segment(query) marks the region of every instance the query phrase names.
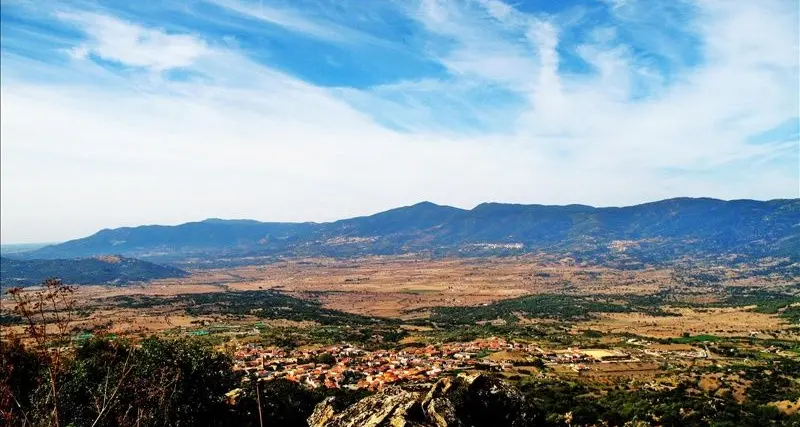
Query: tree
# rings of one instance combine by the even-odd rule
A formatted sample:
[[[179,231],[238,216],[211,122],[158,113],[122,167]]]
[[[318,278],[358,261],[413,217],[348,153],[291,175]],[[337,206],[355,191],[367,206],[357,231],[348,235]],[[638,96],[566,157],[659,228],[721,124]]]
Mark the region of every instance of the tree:
[[[332,354],[328,352],[324,352],[314,357],[314,363],[333,365],[336,363],[336,359]]]

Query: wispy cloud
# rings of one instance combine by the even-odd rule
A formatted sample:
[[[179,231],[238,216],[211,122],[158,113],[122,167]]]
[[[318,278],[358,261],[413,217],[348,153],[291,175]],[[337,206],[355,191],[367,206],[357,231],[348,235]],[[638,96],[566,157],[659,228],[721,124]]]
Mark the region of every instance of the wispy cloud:
[[[108,225],[177,222],[208,216],[288,220],[327,220],[428,199],[465,207],[489,200],[529,203],[625,204],[678,195],[763,198],[799,196],[798,5],[791,1],[690,1],[653,3],[640,0],[586,2],[578,8],[535,2],[430,0],[387,2],[236,2],[232,0],[194,0],[179,4],[129,5],[122,9],[77,1],[53,3],[34,10],[13,2],[3,8],[2,101],[2,236],[4,241],[47,240],[78,236]]]
[[[118,19],[94,13],[57,13],[57,18],[78,26],[88,37],[87,41],[69,50],[73,58],[81,60],[93,55],[104,60],[118,62],[124,66],[145,67],[158,71],[190,66],[199,57],[207,51],[207,47],[201,39],[186,34],[171,34],[158,30],[144,28]]]
[[[365,34],[351,28],[319,19],[313,19],[305,16],[301,13],[288,7],[277,7],[263,0],[246,2],[231,0],[211,0],[214,4],[247,17],[282,27],[302,35],[319,38],[327,41],[349,43],[363,41],[369,37]]]

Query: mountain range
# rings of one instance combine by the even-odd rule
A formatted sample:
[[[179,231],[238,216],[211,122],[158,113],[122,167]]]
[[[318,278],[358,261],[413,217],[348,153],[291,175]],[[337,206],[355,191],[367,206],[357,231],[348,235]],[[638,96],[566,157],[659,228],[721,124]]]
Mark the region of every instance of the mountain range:
[[[329,256],[340,257],[415,253],[432,256],[512,255],[543,252],[596,261],[625,260],[637,263],[656,263],[674,260],[685,256],[706,257],[737,255],[747,258],[774,256],[800,260],[800,199],[785,199],[765,201],[745,200],[726,201],[707,198],[677,198],[626,207],[594,207],[583,205],[560,206],[483,203],[470,210],[424,202],[371,215],[324,223],[289,223],[212,219],[173,226],[150,225],[102,230],[88,237],[48,246],[20,255],[24,258],[69,258],[116,254],[163,262],[180,262],[188,259],[235,258],[266,256]]]

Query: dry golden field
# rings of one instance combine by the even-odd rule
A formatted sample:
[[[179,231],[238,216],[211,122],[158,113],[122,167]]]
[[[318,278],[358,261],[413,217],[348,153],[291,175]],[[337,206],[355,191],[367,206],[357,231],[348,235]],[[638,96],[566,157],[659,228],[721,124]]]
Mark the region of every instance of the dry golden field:
[[[711,334],[719,336],[738,336],[747,335],[762,338],[777,338],[789,325],[777,316],[749,311],[749,307],[737,307],[735,308],[718,308],[698,310],[687,308],[675,308],[670,310],[680,314],[680,316],[659,317],[651,316],[641,313],[604,313],[599,315],[599,319],[581,323],[579,327],[595,330],[606,333],[629,333],[657,338],[666,338],[679,336],[686,332],[692,335]]]
[[[579,295],[649,295],[665,290],[696,302],[713,301],[719,296],[719,288],[709,285],[686,285],[674,280],[675,272],[669,269],[653,269],[626,271],[596,266],[577,265],[570,260],[557,260],[544,257],[526,256],[514,258],[424,260],[407,257],[373,257],[355,260],[311,259],[284,261],[266,265],[195,271],[189,278],[155,281],[145,284],[121,287],[99,286],[82,286],[75,291],[78,302],[94,311],[83,321],[88,325],[107,325],[114,332],[154,332],[179,326],[184,327],[211,319],[189,316],[179,307],[165,306],[143,309],[134,309],[109,306],[105,298],[137,295],[166,298],[181,294],[273,289],[300,298],[318,300],[324,307],[357,314],[408,319],[426,316],[426,308],[438,306],[472,306],[524,295],[545,293]],[[710,333],[722,336],[750,334],[777,336],[787,325],[777,316],[752,312],[744,308],[704,309],[666,308],[681,313],[679,317],[656,317],[635,313],[609,313],[575,326],[576,330],[592,329],[603,332],[626,332],[655,337],[674,337],[686,332],[691,334]],[[761,280],[762,286],[781,286],[785,283]],[[524,322],[539,322],[541,319],[523,319]]]
[[[605,294],[650,294],[670,287],[671,270],[622,271],[599,267],[583,267],[564,262],[545,262],[533,257],[520,258],[447,260],[432,261],[403,258],[369,258],[352,261],[321,259],[289,261],[259,266],[249,266],[227,269],[197,271],[188,278],[155,281],[144,285],[122,287],[82,286],[80,293],[85,300],[125,295],[171,296],[176,294],[269,289],[275,289],[305,298],[319,298],[325,307],[363,314],[389,316],[400,316],[410,310],[434,306],[473,305],[530,294],[547,293],[565,293],[578,295]],[[325,295],[314,295],[324,291]]]

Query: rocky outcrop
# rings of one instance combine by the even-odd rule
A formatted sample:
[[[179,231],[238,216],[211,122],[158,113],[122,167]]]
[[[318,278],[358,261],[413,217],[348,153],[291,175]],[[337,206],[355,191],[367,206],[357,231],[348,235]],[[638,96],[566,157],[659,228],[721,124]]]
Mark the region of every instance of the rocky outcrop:
[[[418,416],[420,393],[408,391],[398,387],[389,387],[376,394],[368,397],[348,407],[340,413],[335,413],[333,405],[333,398],[328,398],[318,404],[308,421],[310,427],[381,427],[385,426],[400,427],[425,426],[411,421]]]
[[[308,419],[309,426],[325,426],[335,415],[333,404],[336,399],[333,397],[328,397],[318,404],[317,404],[313,413]]]
[[[448,378],[439,381],[431,388],[422,401],[421,405],[424,414],[431,424],[438,427],[453,427],[461,424],[457,418],[456,410],[452,402],[447,398],[447,394],[452,388],[455,382]]]
[[[498,404],[507,413],[498,417],[494,415],[489,420],[494,427],[509,426],[522,426],[531,421],[532,416],[523,396],[497,379],[478,374],[470,376],[462,376],[455,378],[443,378],[426,390],[396,386],[389,387],[350,406],[339,412],[335,411],[334,398],[329,398],[318,404],[308,421],[310,427],[461,427],[468,425],[484,425],[479,418],[496,412]]]

